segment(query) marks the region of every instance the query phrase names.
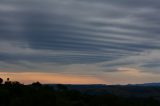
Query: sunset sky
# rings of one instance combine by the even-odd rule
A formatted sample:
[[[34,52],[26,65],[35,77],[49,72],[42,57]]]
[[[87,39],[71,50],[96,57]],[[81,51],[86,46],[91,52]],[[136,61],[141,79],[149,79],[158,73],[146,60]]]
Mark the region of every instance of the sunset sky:
[[[8,77],[12,80],[17,80],[23,83],[27,84],[35,81],[39,81],[43,83],[54,83],[77,84],[122,84],[137,83],[160,82],[160,0],[0,0],[0,77],[5,79]]]

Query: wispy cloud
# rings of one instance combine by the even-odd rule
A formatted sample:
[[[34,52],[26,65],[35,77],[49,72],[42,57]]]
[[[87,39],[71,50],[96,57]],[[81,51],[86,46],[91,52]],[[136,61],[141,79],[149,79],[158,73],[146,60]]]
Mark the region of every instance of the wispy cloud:
[[[159,56],[160,46],[160,38],[159,34],[160,22],[160,1],[154,0],[133,0],[122,0],[120,1],[106,0],[44,0],[46,1],[39,0],[2,0],[0,3],[0,69],[12,72],[23,72],[40,71],[57,73],[62,72],[73,74],[92,74],[96,75],[111,72],[119,72],[123,70],[116,70],[120,67],[130,67],[138,70],[143,73],[159,73],[160,68],[158,63],[160,62]]]

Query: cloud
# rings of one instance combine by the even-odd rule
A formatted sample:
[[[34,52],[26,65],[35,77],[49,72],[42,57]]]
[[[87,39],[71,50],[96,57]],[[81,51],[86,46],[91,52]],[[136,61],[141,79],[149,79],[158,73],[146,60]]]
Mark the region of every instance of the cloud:
[[[119,1],[107,0],[98,0],[100,1],[92,0],[44,0],[46,1],[38,0],[29,0],[25,1],[17,0],[9,1],[11,0],[0,1],[0,69],[9,71],[10,70],[18,72],[21,70],[26,72],[31,71],[59,72],[89,74],[95,74],[95,75],[108,72],[119,72],[124,70],[117,70],[118,67],[131,67],[134,69],[144,70],[143,73],[151,72],[152,73],[158,73],[160,68],[157,63],[159,62],[160,38],[159,33],[160,23],[160,14],[159,1],[155,0],[149,1],[151,0],[123,0]]]

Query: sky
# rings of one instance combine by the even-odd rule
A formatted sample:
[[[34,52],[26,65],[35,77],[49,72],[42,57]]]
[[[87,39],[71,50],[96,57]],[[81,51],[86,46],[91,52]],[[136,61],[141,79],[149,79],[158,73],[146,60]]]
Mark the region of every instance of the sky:
[[[0,77],[5,78],[9,77],[13,80],[17,80],[24,83],[30,83],[34,81],[39,81],[43,83],[54,83],[77,84],[128,84],[137,83],[160,82],[160,13],[160,0],[0,0]]]

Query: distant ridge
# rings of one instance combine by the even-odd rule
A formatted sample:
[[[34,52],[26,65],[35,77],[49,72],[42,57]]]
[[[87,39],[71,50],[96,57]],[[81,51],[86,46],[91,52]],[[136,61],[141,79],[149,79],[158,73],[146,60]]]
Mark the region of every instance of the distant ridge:
[[[145,83],[143,84],[135,84],[136,86],[154,86],[157,87],[155,86],[160,87],[160,83]],[[134,85],[134,84],[133,84],[133,85]]]
[[[153,96],[160,97],[160,83],[145,83],[143,84],[136,84],[120,85],[112,85],[96,84],[90,84],[86,85],[80,84],[81,85],[77,84],[62,84],[65,86],[70,90],[75,90],[79,91],[84,94],[94,95],[111,94],[118,96],[127,97],[144,97],[144,98]],[[50,84],[48,85],[54,87],[55,90],[58,90],[57,85],[58,84]]]
[[[89,88],[95,89],[99,89],[104,88],[108,85],[100,84],[62,84],[68,87],[69,89],[73,89],[77,90],[82,89],[91,89]],[[46,84],[50,86],[56,87],[57,84]]]

